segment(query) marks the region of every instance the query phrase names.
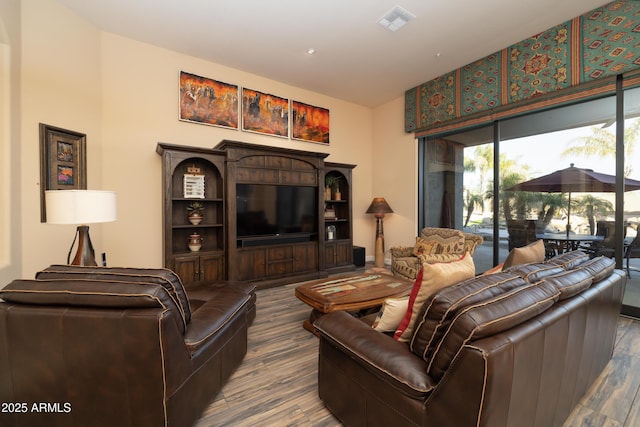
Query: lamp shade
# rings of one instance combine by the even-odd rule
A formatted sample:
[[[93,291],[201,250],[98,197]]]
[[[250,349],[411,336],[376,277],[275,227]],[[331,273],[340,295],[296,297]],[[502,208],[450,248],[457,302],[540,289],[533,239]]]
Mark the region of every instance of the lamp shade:
[[[383,197],[375,197],[372,201],[369,207],[366,212],[370,214],[378,214],[376,215],[382,214],[393,213],[393,211]]]
[[[56,224],[85,224],[111,222],[117,220],[116,209],[116,193],[112,191],[88,190],[49,190],[45,192],[46,214],[47,223]]]

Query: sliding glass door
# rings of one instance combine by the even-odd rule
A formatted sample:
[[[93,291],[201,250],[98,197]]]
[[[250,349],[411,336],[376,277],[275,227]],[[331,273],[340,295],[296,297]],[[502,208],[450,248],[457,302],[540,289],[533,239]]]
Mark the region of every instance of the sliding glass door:
[[[627,260],[624,255],[636,235],[640,218],[640,191],[615,186],[616,177],[640,180],[640,88],[624,92],[624,126],[619,126],[615,114],[621,114],[622,97],[613,96],[526,115],[498,122],[488,126],[421,139],[419,226],[443,226],[444,201],[449,197],[452,227],[483,235],[485,242],[474,255],[478,273],[502,262],[513,247],[522,246],[544,237],[548,256],[578,248],[590,253],[614,258],[619,268],[626,268]],[[591,170],[615,180],[613,186],[591,186],[535,188],[517,192],[513,187],[567,168]],[[625,296],[623,312],[634,315],[640,314],[640,237],[637,249],[629,259],[630,279]]]

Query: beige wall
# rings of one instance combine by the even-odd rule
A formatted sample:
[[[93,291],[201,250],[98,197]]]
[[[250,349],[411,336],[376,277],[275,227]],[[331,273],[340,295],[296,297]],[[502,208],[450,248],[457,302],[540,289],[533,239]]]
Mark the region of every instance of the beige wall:
[[[22,231],[22,277],[33,277],[34,272],[53,263],[66,263],[66,256],[75,231],[75,226],[40,224],[39,122],[87,134],[87,176],[88,188],[102,188],[101,87],[100,33],[88,23],[50,0],[21,1],[22,12],[21,113],[21,169],[22,201],[21,205]],[[93,240],[101,243],[101,227],[91,227]]]
[[[111,34],[102,34],[103,92],[104,188],[117,191],[120,208],[118,222],[104,225],[105,231],[103,242],[111,265],[159,266],[162,262],[161,235],[161,161],[155,151],[157,142],[162,142],[211,148],[224,139],[329,153],[328,160],[357,164],[354,174],[354,194],[371,195],[370,183],[372,156],[372,109],[331,98],[216,64],[155,47]],[[328,146],[178,121],[178,77],[181,70],[324,107],[331,111],[331,144]],[[353,203],[356,219],[354,235],[367,234],[370,224],[361,222],[367,197]]]
[[[40,200],[38,126],[39,122],[87,133],[88,188],[115,190],[118,195],[118,222],[91,226],[91,235],[97,253],[107,252],[109,265],[155,267],[162,266],[161,231],[161,161],[155,151],[157,141],[211,148],[223,139],[329,153],[329,161],[357,164],[354,173],[354,244],[365,247],[371,258],[375,230],[373,218],[365,213],[373,195],[386,196],[396,213],[386,218],[387,248],[395,242],[407,242],[406,234],[415,235],[415,144],[412,137],[402,132],[403,97],[375,109],[364,107],[202,60],[99,31],[52,0],[33,0],[22,3],[21,89],[22,117],[20,129],[22,200],[19,213],[22,218],[19,240],[25,243],[21,253],[21,277],[31,277],[39,269],[51,263],[64,263],[76,227],[41,224],[39,218]],[[328,108],[331,112],[331,144],[327,146],[178,121],[178,75],[181,70]]]
[[[373,172],[372,179],[372,196],[385,198],[394,212],[384,217],[384,230],[385,244],[387,263],[389,257],[388,248],[397,245],[414,245],[417,232],[417,143],[413,135],[404,133],[404,96],[375,109],[374,114]],[[373,245],[374,234],[371,238],[371,245]],[[371,217],[368,221],[375,221]]]

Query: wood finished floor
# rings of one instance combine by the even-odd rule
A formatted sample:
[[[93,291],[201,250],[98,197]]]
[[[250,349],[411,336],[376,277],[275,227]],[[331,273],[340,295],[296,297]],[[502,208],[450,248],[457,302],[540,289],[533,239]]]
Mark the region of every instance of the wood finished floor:
[[[317,368],[318,338],[302,328],[302,323],[311,310],[294,296],[295,284],[272,289],[258,290],[257,316],[249,331],[247,356],[219,394],[202,415],[195,427],[232,426],[341,426],[340,422],[324,407],[317,395]],[[614,354],[612,359],[596,382],[587,393],[565,423],[563,427],[633,427],[640,426],[640,321],[620,317]]]

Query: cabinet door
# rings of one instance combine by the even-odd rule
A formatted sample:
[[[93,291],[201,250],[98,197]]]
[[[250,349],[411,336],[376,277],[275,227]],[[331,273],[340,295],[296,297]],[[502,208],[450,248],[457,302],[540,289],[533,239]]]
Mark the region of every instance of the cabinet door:
[[[317,243],[310,243],[308,244],[299,244],[294,247],[294,272],[301,272],[314,271],[318,269],[318,247]]]
[[[336,265],[336,244],[334,243],[325,243],[324,258],[325,256],[325,267],[328,268],[335,267]]]
[[[176,256],[174,259],[174,266],[172,270],[179,276],[185,286],[193,284],[199,282],[199,256],[188,256]]]
[[[237,264],[230,268],[237,269],[236,273],[239,281],[245,281],[249,280],[262,279],[266,277],[266,250],[263,248],[259,248],[255,249],[245,249],[238,251],[236,259],[237,259]]]
[[[224,258],[222,253],[218,254],[202,255],[200,258],[200,274],[201,280],[208,282],[219,281],[224,280],[225,275],[224,272]]]
[[[335,264],[338,266],[347,265],[352,263],[352,254],[351,243],[348,241],[341,242],[336,242],[335,249]]]
[[[325,244],[325,267],[328,268],[348,265],[352,263],[352,247],[350,241],[345,240],[343,241],[337,241]]]

